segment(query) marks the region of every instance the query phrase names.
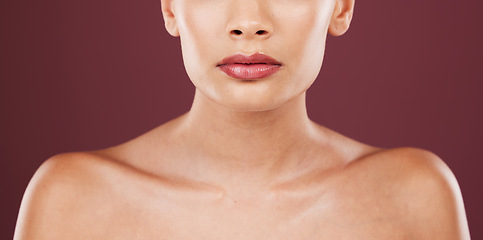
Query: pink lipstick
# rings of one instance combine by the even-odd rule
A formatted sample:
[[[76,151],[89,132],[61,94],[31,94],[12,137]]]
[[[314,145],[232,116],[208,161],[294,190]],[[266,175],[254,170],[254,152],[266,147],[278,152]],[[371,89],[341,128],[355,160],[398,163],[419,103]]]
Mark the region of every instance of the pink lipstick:
[[[266,55],[258,53],[248,56],[241,54],[236,54],[228,57],[222,60],[222,62],[217,65],[221,71],[234,78],[244,80],[252,80],[264,78],[268,77],[277,72],[281,68],[282,64],[274,59]]]

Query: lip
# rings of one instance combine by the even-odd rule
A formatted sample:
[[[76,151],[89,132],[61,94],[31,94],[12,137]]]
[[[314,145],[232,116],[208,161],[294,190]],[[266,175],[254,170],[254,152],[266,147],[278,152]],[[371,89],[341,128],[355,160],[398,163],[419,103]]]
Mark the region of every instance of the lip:
[[[222,60],[217,66],[222,71],[229,76],[237,79],[246,80],[254,80],[259,79],[266,78],[272,75],[282,68],[282,64],[271,57],[260,53],[256,53],[248,56],[241,54],[236,54],[228,57]]]

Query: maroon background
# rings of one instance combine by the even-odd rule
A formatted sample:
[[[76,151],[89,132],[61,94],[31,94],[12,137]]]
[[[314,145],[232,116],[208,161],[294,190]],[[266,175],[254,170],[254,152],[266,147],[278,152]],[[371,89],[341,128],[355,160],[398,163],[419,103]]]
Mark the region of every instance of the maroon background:
[[[47,0],[2,1],[0,3],[0,114],[0,127],[1,239],[11,239],[22,195],[29,180],[38,166],[48,157],[59,152],[88,150],[102,148],[128,140],[188,110],[194,90],[185,73],[182,65],[178,39],[172,38],[164,31],[158,0],[85,0],[81,1]],[[462,189],[473,239],[483,239],[483,211],[481,146],[483,133],[482,32],[483,25],[480,15],[483,4],[478,0],[403,0],[395,1],[379,0],[363,1],[357,0],[354,21],[348,34],[339,38],[329,38],[324,66],[318,80],[308,92],[309,115],[316,121],[361,141],[382,147],[413,146],[429,149],[443,158],[456,174]]]

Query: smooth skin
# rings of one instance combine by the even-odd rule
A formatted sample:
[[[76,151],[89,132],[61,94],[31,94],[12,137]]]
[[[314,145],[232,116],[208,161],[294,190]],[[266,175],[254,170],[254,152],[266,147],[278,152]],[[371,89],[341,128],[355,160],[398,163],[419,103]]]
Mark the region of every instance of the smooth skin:
[[[197,91],[189,112],[129,142],[101,151],[60,154],[46,161],[35,174],[28,187],[22,203],[14,239],[33,239],[171,239],[249,240],[260,239],[304,239],[412,239],[445,240],[470,239],[461,193],[455,178],[444,162],[430,152],[415,148],[380,149],[357,142],[312,122],[306,114],[305,92],[314,81],[321,67],[327,33],[340,36],[349,28],[355,0],[161,0],[166,29],[174,36],[180,36],[186,70]],[[231,78],[216,67],[223,58],[238,53],[249,55],[258,52],[271,56],[282,63],[282,69],[268,78],[247,81]]]

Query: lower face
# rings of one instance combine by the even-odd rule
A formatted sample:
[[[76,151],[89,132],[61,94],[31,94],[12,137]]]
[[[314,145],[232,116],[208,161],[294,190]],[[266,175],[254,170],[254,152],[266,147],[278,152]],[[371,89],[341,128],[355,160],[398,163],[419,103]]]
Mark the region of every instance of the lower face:
[[[334,8],[334,1],[330,0],[222,0],[175,0],[174,12],[180,34],[183,57],[186,70],[191,80],[197,89],[197,93],[224,107],[238,111],[264,111],[279,107],[303,95],[316,78],[321,68],[324,52],[326,37],[330,19]],[[236,54],[248,55],[257,54],[266,54],[280,63],[276,68],[262,74],[245,77],[234,75],[219,65],[223,59]],[[267,34],[261,35],[255,34],[257,29],[265,30]],[[244,34],[234,35],[232,30],[241,30]]]

